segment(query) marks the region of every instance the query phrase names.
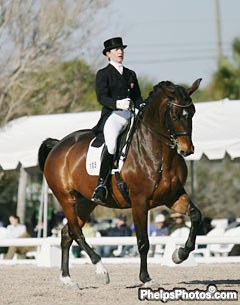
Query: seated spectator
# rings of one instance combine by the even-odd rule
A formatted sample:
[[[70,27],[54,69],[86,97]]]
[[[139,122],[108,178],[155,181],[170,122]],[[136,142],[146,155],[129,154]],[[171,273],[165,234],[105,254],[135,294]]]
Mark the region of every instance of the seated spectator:
[[[172,213],[170,217],[172,218],[173,222],[171,226],[170,231],[172,237],[184,237],[188,236],[190,228],[186,225],[185,220],[185,218],[183,214],[179,213]]]
[[[111,227],[106,230],[106,236],[131,236],[132,232],[130,228],[127,224],[126,221],[127,221],[127,217],[125,215],[121,214],[118,217],[117,222],[115,227]],[[113,251],[118,249],[118,247],[116,246],[108,245],[106,246],[101,246],[97,248],[97,252],[103,257],[107,257],[114,256]],[[123,246],[122,245],[120,253],[116,256],[122,257],[133,247],[131,246]]]
[[[160,214],[155,217],[155,228],[156,226],[155,232],[152,233],[152,236],[165,236],[169,235],[169,231],[168,226],[165,221],[165,216],[162,214]]]
[[[164,215],[163,214],[159,214],[155,217],[154,221],[155,225],[155,230],[152,234],[152,236],[165,236],[169,235],[169,231],[168,226],[166,223],[166,219]],[[164,251],[164,246],[162,245],[152,245],[150,249],[150,255],[153,256],[158,256],[158,255],[162,256]]]
[[[13,215],[12,214],[9,218],[10,225],[7,226],[7,237],[10,238],[24,238],[29,237],[31,236],[27,233],[26,226],[20,223],[20,219],[19,216]],[[10,246],[5,257],[5,259],[11,259],[13,258],[15,253],[18,254],[24,255],[28,252],[30,251],[34,251],[37,249],[34,247],[26,247],[14,246]]]
[[[9,219],[10,224],[7,226],[8,238],[18,238],[19,236],[27,231],[25,225],[20,223],[20,219],[19,216],[15,215],[11,215],[10,214]]]

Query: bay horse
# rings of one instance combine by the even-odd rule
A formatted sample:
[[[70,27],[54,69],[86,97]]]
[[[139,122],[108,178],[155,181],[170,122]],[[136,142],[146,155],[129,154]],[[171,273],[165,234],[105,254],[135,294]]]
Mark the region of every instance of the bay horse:
[[[148,272],[147,263],[147,256],[149,249],[149,242],[147,230],[148,224],[148,211],[155,207],[164,205],[176,212],[189,215],[191,222],[190,232],[185,245],[174,251],[172,258],[175,263],[180,263],[188,258],[190,252],[194,250],[197,230],[201,220],[201,213],[191,200],[184,188],[187,176],[187,167],[183,157],[192,154],[194,150],[192,139],[192,120],[195,110],[191,97],[192,93],[198,89],[201,79],[197,79],[188,89],[168,81],[163,81],[156,85],[146,100],[146,104],[132,139],[126,160],[120,172],[121,177],[128,187],[131,203],[127,202],[117,188],[115,174],[111,178],[111,190],[103,206],[120,209],[131,208],[135,228],[140,259],[140,271],[139,276],[141,283],[151,284],[151,278]],[[40,168],[43,172],[48,184],[62,207],[68,222],[62,229],[61,240],[62,258],[60,278],[64,284],[71,285],[77,284],[70,278],[69,267],[69,249],[74,239],[86,252],[96,267],[97,278],[106,284],[110,281],[108,273],[102,262],[101,258],[86,241],[82,232],[82,228],[96,206],[90,199],[97,182],[97,177],[88,175],[86,168],[86,156],[89,144],[95,136],[91,130],[79,130],[68,135],[60,141],[55,139],[46,139],[40,146],[38,155]]]

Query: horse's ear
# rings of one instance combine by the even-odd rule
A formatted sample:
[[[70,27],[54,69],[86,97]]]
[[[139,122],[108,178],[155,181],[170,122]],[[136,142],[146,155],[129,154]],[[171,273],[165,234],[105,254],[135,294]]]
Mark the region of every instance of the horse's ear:
[[[192,93],[196,91],[199,87],[200,83],[202,79],[203,78],[200,78],[198,79],[193,83],[191,87],[187,89],[188,94],[191,95],[192,95]]]

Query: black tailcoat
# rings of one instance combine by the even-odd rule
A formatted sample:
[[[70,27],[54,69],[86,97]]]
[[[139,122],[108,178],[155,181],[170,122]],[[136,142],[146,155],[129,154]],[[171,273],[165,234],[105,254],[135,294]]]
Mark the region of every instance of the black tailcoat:
[[[120,74],[118,70],[111,64],[109,64],[104,68],[99,70],[96,75],[96,92],[97,98],[99,103],[103,106],[100,119],[96,126],[93,128],[94,134],[102,133],[104,125],[108,117],[109,117],[113,110],[117,110],[116,105],[116,100],[123,99],[129,97],[134,103],[135,107],[139,107],[142,102],[142,98],[136,74],[135,72],[127,68],[123,67],[123,74]]]

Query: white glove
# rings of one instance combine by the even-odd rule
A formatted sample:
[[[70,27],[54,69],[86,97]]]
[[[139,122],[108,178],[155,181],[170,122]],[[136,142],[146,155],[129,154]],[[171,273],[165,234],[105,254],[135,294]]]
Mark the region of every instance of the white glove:
[[[128,110],[130,105],[131,100],[129,99],[131,98],[123,98],[125,99],[117,100],[116,103],[116,108],[119,109],[124,110]]]

